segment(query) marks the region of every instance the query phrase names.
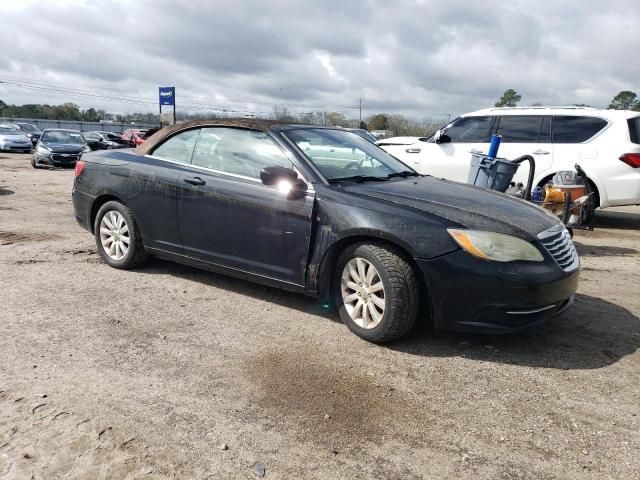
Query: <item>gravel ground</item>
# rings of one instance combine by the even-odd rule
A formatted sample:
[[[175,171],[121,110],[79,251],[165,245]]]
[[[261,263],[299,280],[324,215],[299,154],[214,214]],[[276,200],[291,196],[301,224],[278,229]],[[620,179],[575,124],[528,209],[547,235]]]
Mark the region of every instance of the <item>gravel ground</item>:
[[[117,271],[100,262],[92,237],[74,222],[71,200],[72,170],[32,170],[28,156],[0,154],[0,478],[156,479],[175,478],[247,479],[263,475],[268,479],[567,478],[640,478],[640,276],[640,207],[600,211],[596,231],[577,233],[576,241],[583,260],[578,299],[572,310],[531,332],[506,336],[463,335],[418,329],[405,340],[378,347],[358,339],[313,299],[157,260],[139,271]]]

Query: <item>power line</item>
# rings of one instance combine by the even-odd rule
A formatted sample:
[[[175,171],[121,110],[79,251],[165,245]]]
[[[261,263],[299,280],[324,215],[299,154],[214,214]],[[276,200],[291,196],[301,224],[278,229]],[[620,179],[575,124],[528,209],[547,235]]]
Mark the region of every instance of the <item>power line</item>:
[[[28,86],[37,87],[43,91],[49,91],[43,89],[50,89],[88,98],[106,99],[123,103],[156,104],[155,95],[139,93],[135,97],[131,97],[131,91],[95,86],[87,88],[73,88],[50,82],[35,82],[30,79],[13,75],[3,75],[5,80],[0,79],[0,82],[26,88]],[[296,104],[281,102],[270,102],[255,100],[239,100],[225,99],[223,103],[213,103],[205,104],[212,99],[197,97],[190,95],[181,95],[181,98],[197,102],[202,102],[205,108],[216,110],[229,109],[229,103],[248,105],[264,105],[277,107],[281,106],[290,109],[302,110],[315,109],[345,113],[351,110],[361,109],[361,106],[351,106]],[[122,94],[117,97],[95,93],[95,89]],[[200,109],[202,105],[184,104],[192,108]]]

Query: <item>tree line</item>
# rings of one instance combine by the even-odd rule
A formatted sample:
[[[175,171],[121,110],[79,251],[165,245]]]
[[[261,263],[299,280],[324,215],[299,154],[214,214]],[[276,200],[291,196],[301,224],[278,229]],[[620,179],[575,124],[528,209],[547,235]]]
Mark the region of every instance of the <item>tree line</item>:
[[[158,114],[149,113],[113,114],[101,109],[97,109],[91,108],[83,110],[76,104],[69,102],[58,105],[39,104],[9,105],[0,99],[0,117],[11,118],[24,118],[47,119],[97,122],[103,120],[123,123],[130,122],[158,122]]]
[[[256,117],[281,121],[317,125],[336,126],[374,130],[387,130],[398,136],[429,136],[448,122],[446,118],[434,118],[412,119],[400,114],[377,113],[369,116],[364,120],[350,118],[341,112],[317,112],[292,113],[285,107],[274,107],[270,114],[255,115]],[[108,121],[123,123],[136,122],[159,123],[159,115],[154,113],[142,113],[114,114],[102,109],[91,108],[84,110],[77,105],[69,102],[58,105],[39,104],[9,105],[0,100],[0,118],[28,118],[85,121],[89,122]],[[640,111],[640,100],[633,91],[621,91],[612,100],[608,107],[612,109]],[[206,112],[196,113],[178,110],[177,119],[182,120],[225,118],[239,115],[235,113],[215,112]],[[494,105],[498,107],[516,107],[523,97],[513,89],[507,89]],[[583,104],[573,104],[577,106],[590,106]],[[534,103],[530,106],[539,106],[539,103]]]

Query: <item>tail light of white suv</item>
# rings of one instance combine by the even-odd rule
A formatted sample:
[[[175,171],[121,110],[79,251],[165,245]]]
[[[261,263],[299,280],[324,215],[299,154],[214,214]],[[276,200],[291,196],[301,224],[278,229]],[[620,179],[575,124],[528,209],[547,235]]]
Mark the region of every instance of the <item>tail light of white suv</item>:
[[[619,159],[628,165],[634,168],[640,168],[640,153],[625,153],[619,157]]]

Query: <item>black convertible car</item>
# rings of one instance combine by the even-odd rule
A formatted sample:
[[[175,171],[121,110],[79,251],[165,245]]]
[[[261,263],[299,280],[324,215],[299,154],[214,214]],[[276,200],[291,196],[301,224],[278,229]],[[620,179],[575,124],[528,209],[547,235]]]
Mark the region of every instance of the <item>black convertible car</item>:
[[[97,248],[104,261],[115,268],[132,268],[143,263],[149,254],[335,301],[341,318],[355,334],[375,343],[403,337],[417,321],[431,321],[438,328],[472,331],[509,332],[539,323],[570,306],[578,282],[579,259],[569,234],[556,217],[533,205],[499,193],[421,175],[356,134],[344,130],[253,121],[200,121],[166,127],[133,151],[117,150],[95,153],[77,163],[73,197],[76,220],[95,235]]]
[[[83,132],[83,136],[92,151],[99,150],[107,150],[119,148],[128,148],[131,146],[126,141],[122,139],[120,135],[115,133],[102,131],[91,131],[87,132]]]

